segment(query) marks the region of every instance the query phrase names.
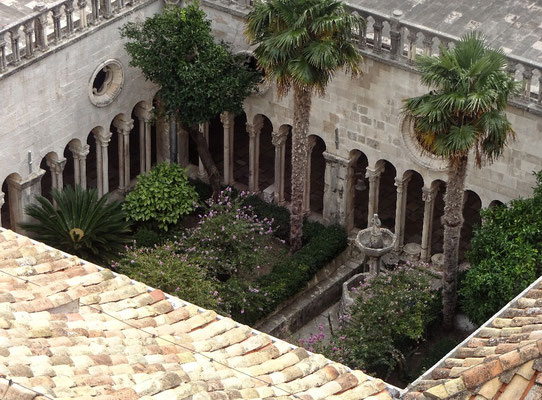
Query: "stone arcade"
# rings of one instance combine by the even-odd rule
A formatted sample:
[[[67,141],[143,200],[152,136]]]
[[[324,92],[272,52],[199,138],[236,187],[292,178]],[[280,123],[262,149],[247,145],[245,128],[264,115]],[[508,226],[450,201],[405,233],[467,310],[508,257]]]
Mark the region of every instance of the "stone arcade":
[[[128,21],[141,20],[161,10],[163,3],[157,0],[49,1],[29,9],[19,0],[0,14],[0,87],[2,103],[2,121],[0,133],[1,226],[19,230],[17,223],[25,219],[24,208],[39,192],[47,196],[51,188],[71,184],[97,188],[100,195],[110,192],[120,196],[133,184],[139,173],[148,171],[153,164],[169,158],[168,121],[155,118],[154,110],[159,107],[155,85],[144,80],[140,71],[131,67],[117,29]],[[385,227],[394,231],[397,236],[395,250],[400,251],[406,243],[415,243],[422,260],[429,260],[432,254],[442,252],[442,231],[443,195],[446,180],[445,167],[439,160],[420,155],[416,146],[401,130],[400,101],[423,91],[411,62],[417,53],[437,54],[439,45],[452,45],[456,37],[414,23],[421,16],[419,9],[378,11],[351,4],[351,9],[365,18],[368,24],[358,31],[357,41],[365,60],[363,77],[353,79],[338,73],[324,98],[315,98],[312,112],[310,174],[305,190],[305,210],[327,223],[338,222],[350,229],[368,227],[368,215],[379,214]],[[224,113],[201,127],[207,134],[211,151],[225,182],[262,193],[270,201],[286,205],[290,197],[292,100],[290,96],[279,98],[273,86],[246,100],[244,114],[237,116]],[[479,209],[530,194],[534,179],[531,172],[542,167],[542,142],[537,138],[542,127],[540,85],[542,65],[523,57],[509,55],[509,71],[524,83],[522,95],[511,103],[507,112],[518,137],[498,162],[481,170],[473,168],[468,172],[462,250],[466,247],[474,224],[479,222]],[[212,20],[215,36],[233,44],[235,50],[250,55],[250,50],[243,36],[243,17],[250,6],[242,2],[202,0],[202,6]],[[178,131],[179,161],[194,176],[205,178],[205,172],[187,132]],[[539,45],[518,53],[536,59],[542,55]],[[534,20],[541,10],[526,9]],[[497,46],[505,39],[490,37]],[[496,17],[489,12],[485,18],[492,22]]]

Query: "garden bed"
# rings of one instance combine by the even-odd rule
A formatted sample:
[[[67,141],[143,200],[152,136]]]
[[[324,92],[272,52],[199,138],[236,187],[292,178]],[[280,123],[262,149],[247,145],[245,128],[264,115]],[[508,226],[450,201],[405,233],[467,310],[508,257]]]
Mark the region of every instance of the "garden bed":
[[[184,216],[179,223],[169,226],[167,231],[154,229],[148,224],[140,224],[136,234],[136,241],[114,266],[117,271],[178,296],[183,299],[232,317],[240,322],[252,325],[274,311],[277,306],[303,289],[316,273],[346,248],[347,240],[344,228],[337,226],[326,227],[319,223],[304,221],[303,247],[296,254],[289,254],[287,243],[290,215],[286,208],[266,203],[256,196],[228,188],[224,189],[217,201],[207,198],[211,193],[203,182],[195,182],[200,205],[196,210]]]

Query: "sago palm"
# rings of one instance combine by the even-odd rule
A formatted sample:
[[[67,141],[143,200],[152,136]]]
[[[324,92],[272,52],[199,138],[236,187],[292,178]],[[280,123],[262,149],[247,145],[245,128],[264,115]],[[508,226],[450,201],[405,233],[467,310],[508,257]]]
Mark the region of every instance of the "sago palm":
[[[245,32],[252,45],[256,45],[254,52],[259,65],[266,73],[266,78],[276,82],[279,95],[285,95],[293,86],[294,98],[294,120],[292,142],[292,172],[291,221],[290,244],[293,252],[301,247],[303,212],[303,190],[307,173],[308,157],[307,145],[312,93],[323,94],[335,72],[343,68],[355,75],[360,72],[361,56],[353,42],[354,31],[360,28],[363,20],[349,13],[342,2],[335,0],[256,0],[252,11],[248,14]]]
[[[83,190],[79,185],[74,188],[68,186],[61,190],[53,189],[51,193],[56,206],[43,196],[38,196],[36,204],[30,204],[25,208],[25,212],[37,221],[33,222],[20,224],[23,229],[35,234],[35,238],[51,246],[94,262],[101,263],[107,263],[119,253],[130,239],[130,227],[119,201],[109,202],[106,195],[99,199],[98,198],[96,189]]]
[[[502,50],[491,49],[482,35],[476,32],[471,32],[462,37],[454,49],[448,50],[443,48],[439,57],[419,56],[416,61],[417,66],[421,73],[421,83],[432,89],[429,93],[405,100],[403,107],[404,123],[403,128],[410,132],[425,151],[448,161],[448,179],[446,192],[444,198],[444,245],[443,303],[444,323],[448,328],[452,326],[456,303],[456,287],[459,241],[463,219],[462,214],[464,190],[469,153],[473,152],[476,166],[480,168],[486,162],[492,162],[500,156],[506,143],[514,137],[514,132],[505,114],[505,110],[509,97],[517,92],[518,86],[506,70],[506,59]]]

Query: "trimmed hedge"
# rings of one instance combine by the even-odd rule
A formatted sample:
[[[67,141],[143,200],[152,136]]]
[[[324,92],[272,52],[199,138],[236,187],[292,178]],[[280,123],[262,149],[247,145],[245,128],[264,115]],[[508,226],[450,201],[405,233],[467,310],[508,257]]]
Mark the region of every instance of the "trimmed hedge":
[[[339,225],[333,225],[326,227],[319,224],[321,228],[319,233],[312,237],[310,241],[296,253],[286,260],[275,265],[271,273],[260,278],[258,283],[262,291],[266,292],[269,300],[261,313],[246,316],[247,323],[252,324],[262,318],[262,314],[267,315],[276,309],[279,304],[288,298],[297,293],[306,286],[306,285],[319,270],[331,261],[345,249],[347,245],[347,235],[345,229]],[[316,230],[316,225],[312,225],[311,230]]]

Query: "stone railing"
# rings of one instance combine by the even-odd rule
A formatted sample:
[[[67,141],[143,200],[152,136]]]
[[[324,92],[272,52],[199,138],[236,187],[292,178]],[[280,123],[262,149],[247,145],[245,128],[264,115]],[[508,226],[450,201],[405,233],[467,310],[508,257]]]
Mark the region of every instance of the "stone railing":
[[[439,53],[441,46],[449,49],[457,42],[458,38],[432,29],[402,20],[402,13],[399,9],[394,11],[389,15],[357,6],[349,5],[350,10],[364,18],[365,24],[357,30],[357,40],[360,50],[364,53],[386,58],[394,61],[413,65],[416,54],[435,55]],[[534,103],[538,106],[542,106],[542,64],[538,63],[516,56],[507,56],[509,73],[514,76],[516,80],[522,83],[522,88],[519,100],[529,103]]]
[[[90,28],[102,24],[118,15],[130,11],[139,5],[153,2],[158,0],[60,0],[51,4],[37,3],[33,13],[0,29],[0,77],[13,69],[58,46],[81,34]]]
[[[403,14],[399,9],[387,14],[346,3],[351,12],[363,17],[366,23],[356,30],[356,41],[361,52],[365,55],[387,60],[395,64],[400,64],[414,68],[414,59],[417,54],[435,55],[439,53],[441,44],[447,48],[452,48],[459,38],[413,23],[408,22],[402,19]],[[520,103],[524,106],[542,108],[542,64],[538,63],[516,56],[507,56],[509,73],[513,75],[517,81],[522,83],[521,95],[513,100]],[[246,15],[252,5],[252,0],[204,0],[201,2],[207,5],[230,9],[235,15]]]

